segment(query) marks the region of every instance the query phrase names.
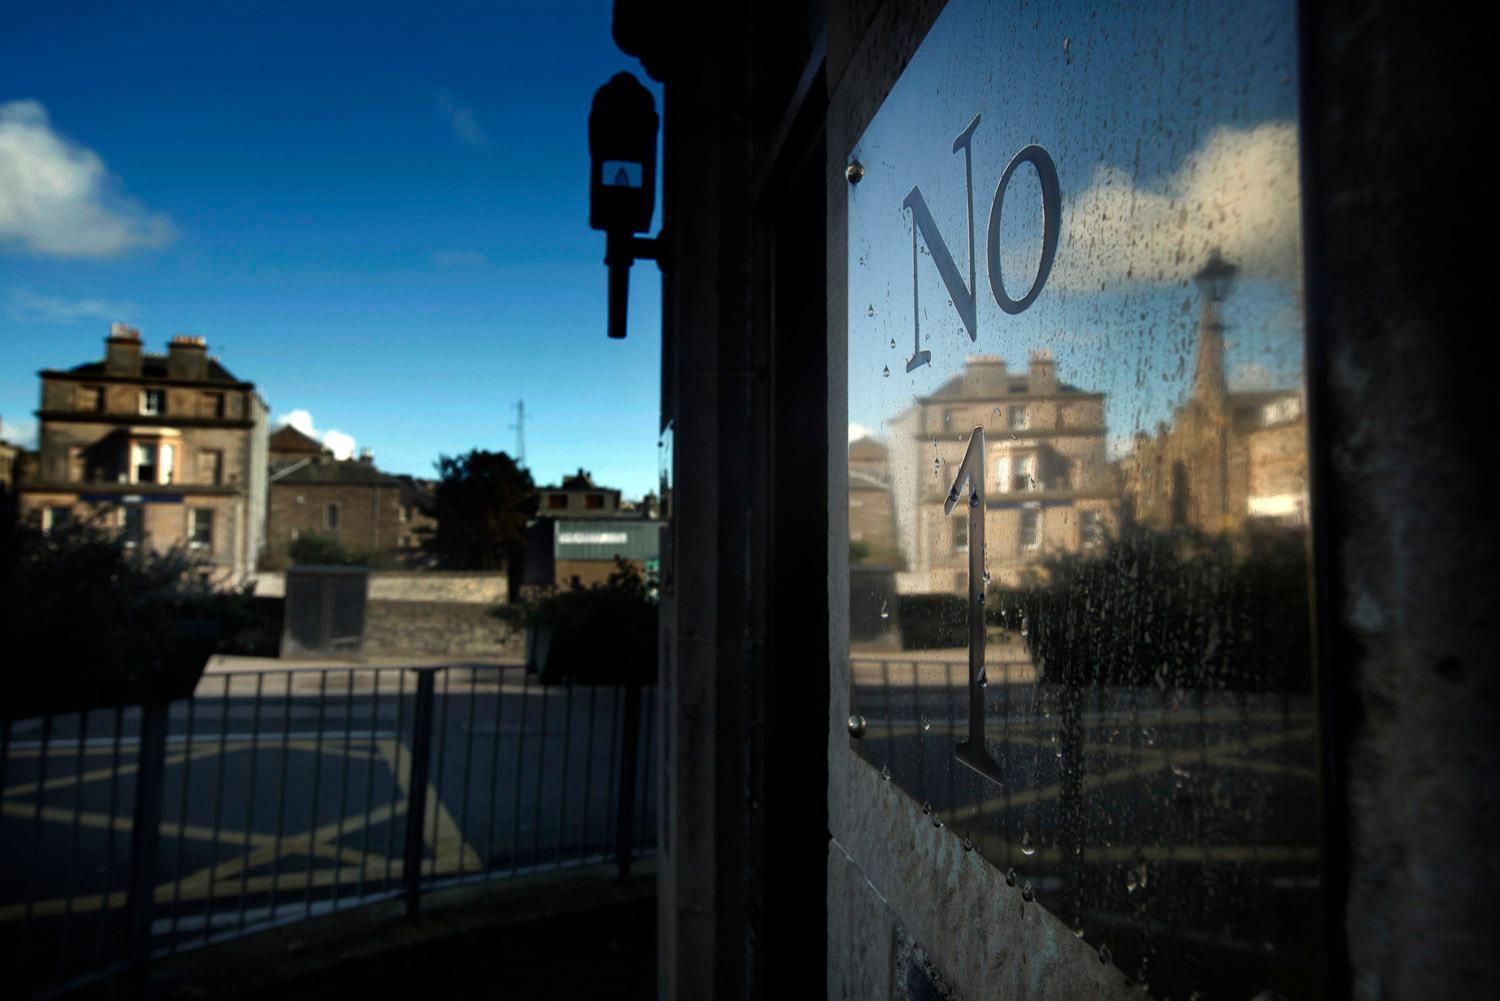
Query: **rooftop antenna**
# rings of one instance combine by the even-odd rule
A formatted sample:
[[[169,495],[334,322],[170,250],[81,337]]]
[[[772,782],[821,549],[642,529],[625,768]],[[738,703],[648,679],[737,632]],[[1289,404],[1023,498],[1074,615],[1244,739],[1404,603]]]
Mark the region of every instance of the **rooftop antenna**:
[[[519,399],[516,406],[518,420],[508,427],[516,431],[516,458],[517,466],[525,467],[525,416],[524,399]]]

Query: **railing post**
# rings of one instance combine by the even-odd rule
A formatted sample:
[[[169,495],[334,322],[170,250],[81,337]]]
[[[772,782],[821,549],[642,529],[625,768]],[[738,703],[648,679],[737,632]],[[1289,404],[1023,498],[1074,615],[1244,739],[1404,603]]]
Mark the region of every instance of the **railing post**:
[[[629,684],[626,689],[622,743],[621,787],[619,793],[616,840],[619,878],[623,881],[629,877],[633,851],[634,807],[639,758],[638,750],[641,718],[641,686],[638,682]]]
[[[421,867],[423,854],[428,776],[431,746],[436,668],[418,668],[414,715],[408,787],[408,804],[402,872],[406,913],[408,917],[415,916],[418,910],[421,890]]]
[[[156,887],[163,802],[166,744],[169,716],[169,703],[164,700],[154,700],[142,706],[139,758],[134,800],[127,905],[128,920],[126,965],[143,977],[150,955],[155,891]]]

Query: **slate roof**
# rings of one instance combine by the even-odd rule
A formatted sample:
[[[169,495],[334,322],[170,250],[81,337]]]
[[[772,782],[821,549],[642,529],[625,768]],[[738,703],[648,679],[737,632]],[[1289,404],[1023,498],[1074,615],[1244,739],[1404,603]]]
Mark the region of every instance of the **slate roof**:
[[[371,463],[360,460],[330,460],[308,462],[294,468],[288,467],[288,471],[273,480],[273,485],[290,484],[357,485],[398,487],[403,484],[399,478],[382,472]]]
[[[143,379],[168,379],[167,356],[158,354],[143,354],[141,360],[141,373],[139,377]],[[205,380],[193,380],[193,382],[239,385],[243,382],[226,369],[217,359],[210,358],[207,362],[208,371]],[[71,374],[90,376],[106,376],[105,362],[101,360],[81,364],[66,370]]]
[[[951,378],[925,399],[934,400],[948,399],[959,400],[988,400],[1009,395],[1024,395],[1031,391],[1029,380],[1026,376],[1009,373],[1001,365],[981,364],[970,364],[962,372]],[[1061,383],[1052,392],[1060,394],[1080,394],[1086,392],[1072,384]]]

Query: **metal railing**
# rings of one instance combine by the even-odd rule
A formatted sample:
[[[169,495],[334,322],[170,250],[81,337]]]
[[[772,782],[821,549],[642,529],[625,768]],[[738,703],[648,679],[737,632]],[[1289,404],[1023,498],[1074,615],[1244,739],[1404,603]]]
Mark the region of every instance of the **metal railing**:
[[[193,697],[161,705],[110,708],[0,724],[0,956],[25,994],[36,994],[265,928],[383,899],[402,897],[410,914],[428,888],[612,861],[627,876],[632,859],[655,850],[655,797],[650,755],[654,693],[649,688],[541,686],[519,666],[301,668],[206,674]]]

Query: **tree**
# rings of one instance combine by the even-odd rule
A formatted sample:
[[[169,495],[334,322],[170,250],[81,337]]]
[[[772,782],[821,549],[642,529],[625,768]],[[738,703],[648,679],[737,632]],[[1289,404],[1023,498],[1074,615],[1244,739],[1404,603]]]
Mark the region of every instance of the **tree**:
[[[424,546],[444,570],[510,570],[514,578],[524,555],[524,533],[527,520],[536,511],[535,487],[529,472],[517,466],[508,454],[475,449],[462,456],[441,456],[435,464],[440,480],[434,492],[434,509],[437,525]]]

